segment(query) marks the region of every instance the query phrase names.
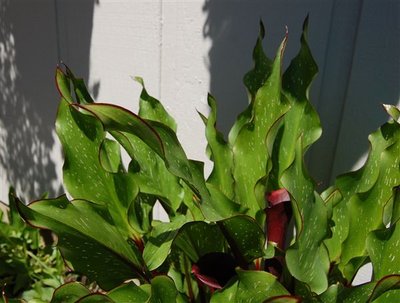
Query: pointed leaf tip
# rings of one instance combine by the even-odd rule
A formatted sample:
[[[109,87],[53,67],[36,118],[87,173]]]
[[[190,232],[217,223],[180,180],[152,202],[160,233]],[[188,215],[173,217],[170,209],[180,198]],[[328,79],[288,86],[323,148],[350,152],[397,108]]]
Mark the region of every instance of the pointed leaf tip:
[[[144,81],[142,77],[138,76],[133,76],[135,77],[131,77],[132,79],[138,83],[144,88],[145,88]]]
[[[265,35],[265,27],[262,20],[260,18],[259,25],[259,37],[261,40],[264,39]]]
[[[382,104],[385,110],[390,116],[392,119],[398,123],[400,123],[400,109],[397,107],[393,105],[387,104]]]

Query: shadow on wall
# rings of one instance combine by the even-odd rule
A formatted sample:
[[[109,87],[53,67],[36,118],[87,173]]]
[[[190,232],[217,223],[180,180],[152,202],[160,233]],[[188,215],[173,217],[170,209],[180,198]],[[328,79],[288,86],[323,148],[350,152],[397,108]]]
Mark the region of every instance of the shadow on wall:
[[[238,115],[248,104],[247,94],[242,80],[245,73],[253,68],[252,53],[259,31],[259,20],[263,21],[266,31],[264,42],[265,51],[270,58],[274,58],[276,50],[284,37],[287,25],[289,33],[289,38],[284,57],[284,66],[287,67],[291,60],[296,54],[300,45],[299,41],[303,22],[306,16],[310,14],[311,25],[309,29],[310,44],[319,67],[323,63],[326,44],[325,37],[329,28],[330,8],[316,0],[313,5],[305,5],[303,1],[254,1],[238,0],[230,2],[221,0],[207,0],[203,8],[208,17],[204,28],[204,37],[212,40],[212,46],[209,52],[209,67],[211,76],[210,91],[217,99],[219,108],[220,128],[226,135]],[[318,89],[318,84],[314,83],[314,91]],[[312,26],[319,23],[318,27]]]
[[[289,39],[285,54],[285,67],[297,53],[303,20],[309,14],[310,18],[309,35],[309,44],[320,70],[311,88],[310,98],[320,115],[324,132],[322,137],[308,153],[311,173],[324,188],[332,181],[332,172],[336,174],[351,170],[353,165],[368,149],[367,135],[374,130],[387,119],[384,112],[376,113],[381,109],[379,102],[396,103],[399,97],[400,50],[399,45],[399,4],[395,1],[387,1],[381,2],[365,0],[300,1],[286,0],[238,0],[229,2],[221,0],[207,0],[203,8],[208,18],[204,26],[204,37],[212,40],[212,44],[209,54],[209,68],[211,76],[210,91],[218,101],[219,128],[226,136],[237,116],[247,105],[247,95],[241,78],[253,65],[251,54],[258,34],[258,20],[263,19],[266,30],[264,45],[268,56],[273,59],[276,50],[285,33],[285,25],[289,30]]]
[[[61,152],[57,144],[54,126],[59,97],[54,84],[55,67],[60,59],[59,40],[59,23],[60,6],[65,5],[63,1],[46,0],[40,1],[3,0],[0,5],[0,165],[2,178],[4,182],[16,187],[18,193],[27,200],[36,199],[46,191],[52,196],[62,193],[59,173],[56,166],[57,161],[60,157]],[[73,34],[79,37],[79,43],[73,46],[79,49],[79,60],[73,63],[80,66],[79,73],[87,79],[89,71],[89,57],[94,1],[85,1],[91,5],[80,5],[79,19],[70,20],[79,26],[80,31]],[[7,190],[2,182],[1,196],[5,198]]]

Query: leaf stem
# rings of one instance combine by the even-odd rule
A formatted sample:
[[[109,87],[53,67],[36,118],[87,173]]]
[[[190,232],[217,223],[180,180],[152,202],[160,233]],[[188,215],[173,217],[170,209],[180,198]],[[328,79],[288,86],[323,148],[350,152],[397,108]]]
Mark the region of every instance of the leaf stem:
[[[184,255],[184,260],[185,278],[188,285],[188,290],[189,294],[190,302],[195,302],[195,300],[192,285],[192,281],[189,270],[188,271],[189,264],[188,259],[186,255]]]

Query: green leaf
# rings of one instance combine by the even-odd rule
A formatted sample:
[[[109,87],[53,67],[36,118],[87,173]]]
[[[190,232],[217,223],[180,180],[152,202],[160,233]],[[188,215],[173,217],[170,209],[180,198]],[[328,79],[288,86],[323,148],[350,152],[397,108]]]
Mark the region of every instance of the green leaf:
[[[173,222],[162,223],[164,222],[158,222],[153,228],[146,243],[145,248],[143,252],[143,257],[149,269],[150,270],[154,270],[160,266],[166,259],[170,253],[171,245],[181,226],[187,222],[186,217],[182,215],[173,218]]]
[[[83,298],[78,301],[80,303],[117,303],[109,298],[105,295],[99,294],[92,294]]]
[[[163,143],[159,135],[151,126],[148,122],[137,115],[123,108],[113,104],[97,103],[98,104],[84,105],[78,106],[90,112],[95,116],[103,123],[107,130],[112,131],[112,130],[121,131],[136,135],[154,150],[162,157],[165,157]]]
[[[245,74],[243,81],[251,97],[250,100],[253,101],[259,88],[263,86],[265,82],[268,78],[272,71],[272,67],[273,63],[265,54],[263,49],[262,42],[265,36],[265,30],[262,21],[260,21],[259,35],[257,39],[256,44],[253,50],[253,55],[254,67],[252,70]]]
[[[129,282],[129,283],[124,284],[114,289],[107,294],[107,296],[115,302],[120,303],[125,302],[134,303],[138,303],[147,302],[150,296],[148,293],[134,283],[133,282]]]
[[[86,287],[81,284],[77,282],[71,282],[63,285],[54,291],[54,293],[50,303],[73,303],[77,301],[81,298],[90,294],[90,292]]]
[[[266,301],[267,299],[283,295],[289,295],[288,291],[277,281],[275,276],[269,273],[261,271],[253,271],[237,270],[239,280],[215,293],[210,302],[213,303],[224,302],[247,303],[261,303]]]
[[[387,112],[392,118],[392,119],[398,123],[400,123],[400,109],[398,107],[391,105],[387,104],[383,104],[384,108]]]
[[[123,171],[123,167],[121,167],[122,162],[121,159],[120,148],[119,144],[115,141],[105,138],[107,139],[104,139],[100,147],[99,154],[100,162],[104,170],[111,173],[116,173],[121,170]]]
[[[231,145],[234,145],[235,142],[239,133],[245,125],[251,121],[253,113],[254,100],[257,92],[263,85],[270,75],[272,71],[273,63],[265,54],[262,45],[262,41],[265,35],[265,31],[263,23],[260,20],[260,25],[259,36],[257,40],[256,44],[253,50],[253,54],[254,68],[250,71],[244,76],[243,81],[248,91],[250,103],[246,110],[239,114],[239,115],[231,130],[230,130],[228,138]]]
[[[332,260],[338,260],[341,252],[339,268],[347,279],[351,281],[360,266],[360,260],[365,259],[367,255],[366,244],[367,236],[371,231],[383,228],[384,212],[385,206],[395,198],[394,188],[400,185],[400,156],[400,125],[393,121],[385,124],[375,132],[369,136],[371,147],[367,161],[363,167],[357,171],[346,174],[337,178],[335,186],[340,190],[343,197],[342,201],[333,208],[333,220],[336,226],[332,228],[333,237],[326,242]]]
[[[119,170],[118,173],[111,173],[105,170],[100,162],[102,157],[104,166],[105,164],[104,158],[113,162],[110,168],[112,171],[116,166],[122,167],[119,155],[113,155],[118,147],[112,142],[112,148],[101,148],[102,144],[109,141],[104,141],[106,135],[102,125],[96,118],[81,113],[67,103],[63,99],[60,104],[56,124],[56,130],[62,144],[65,158],[63,169],[64,185],[71,196],[77,199],[84,199],[102,205],[107,206],[115,222],[129,235],[133,232],[128,223],[126,214],[129,206],[137,194],[138,189],[132,176]],[[99,158],[99,153],[102,154]]]
[[[308,19],[306,19],[303,26],[303,33],[301,37],[301,47],[299,53],[292,61],[282,78],[282,83],[284,94],[290,104],[290,109],[284,116],[281,122],[277,125],[276,136],[272,152],[272,169],[269,178],[271,183],[270,190],[274,190],[282,188],[281,179],[284,172],[294,161],[298,138],[302,137],[302,142],[303,154],[306,152],[307,148],[319,138],[322,132],[318,115],[311,104],[308,99],[308,93],[311,83],[318,71],[317,66],[313,58],[307,42],[308,23]]]
[[[135,145],[134,139],[126,134],[126,132],[139,138],[165,161],[165,164],[170,173],[184,180],[199,196],[200,202],[200,206],[204,208],[204,212],[208,220],[218,220],[233,214],[233,212],[239,207],[234,203],[225,197],[222,201],[213,200],[205,184],[203,171],[201,165],[195,161],[189,161],[186,156],[173,130],[159,122],[147,120],[146,122],[132,113],[117,106],[106,104],[92,104],[88,105],[80,105],[80,107],[90,112],[101,120],[107,130],[115,132],[122,132],[131,144],[131,146]],[[128,143],[117,134],[119,142],[125,147],[129,148]],[[133,148],[130,148],[131,152],[131,157],[135,155]],[[222,198],[221,194],[215,198]]]
[[[148,302],[151,303],[170,303],[177,302],[178,292],[172,279],[166,276],[156,276],[151,282],[151,296]]]
[[[192,177],[192,181],[188,184],[193,191],[197,205],[200,209],[205,218],[210,221],[216,221],[233,216],[239,212],[241,207],[240,205],[234,202],[224,195],[219,189],[215,187],[211,184],[207,184],[204,179],[204,164],[205,163],[193,160],[190,160],[190,165]]]
[[[77,102],[83,104],[93,103],[94,101],[90,95],[87,89],[83,79],[79,78],[76,78],[72,72],[68,67],[68,66],[64,65],[66,69],[66,76],[68,77],[71,82],[73,86],[73,90],[75,93]]]
[[[366,244],[367,250],[373,266],[373,275],[374,279],[378,280],[382,278],[387,275],[396,274],[400,273],[400,224],[398,221],[396,224],[388,228],[380,230],[373,231],[368,235]]]
[[[150,231],[153,218],[152,211],[157,199],[155,196],[139,193],[135,199],[132,203],[128,211],[128,221],[132,228],[139,232],[141,234],[146,234]]]
[[[310,177],[306,174],[303,161],[303,156],[302,137],[300,137],[297,143],[295,159],[291,166],[284,172],[281,182],[291,195],[294,216],[296,221],[296,241],[290,246],[286,252],[286,260],[287,266],[291,274],[298,280],[308,284],[312,291],[317,293],[321,293],[326,290],[328,286],[327,275],[329,267],[329,258],[326,248],[321,242],[329,236],[328,221],[328,210],[320,196],[314,190],[314,184]]]
[[[337,302],[350,303],[358,303],[371,302],[377,299],[381,302],[393,302],[384,300],[380,301],[378,297],[383,297],[392,290],[400,289],[400,275],[390,275],[392,276],[387,276],[378,281],[363,284],[359,286],[347,288],[342,288],[338,296]]]
[[[139,116],[144,119],[155,121],[159,122],[167,126],[176,132],[177,126],[175,121],[168,113],[159,101],[155,98],[149,95],[146,90],[144,84],[143,79],[139,77],[135,77],[136,81],[142,85],[142,91],[140,96],[139,109]]]
[[[206,136],[208,143],[208,147],[211,153],[210,158],[214,164],[213,170],[208,178],[207,183],[212,184],[214,187],[219,189],[224,195],[230,199],[233,199],[234,195],[233,186],[232,165],[233,167],[232,151],[220,132],[216,128],[217,109],[215,100],[209,93],[208,97],[208,101],[211,111],[208,118],[201,116],[206,126]]]
[[[60,67],[57,67],[56,72],[56,85],[60,95],[65,100],[69,103],[73,103],[74,102],[70,91],[70,81],[69,79],[64,73]]]
[[[103,207],[87,201],[81,200],[68,201],[65,196],[55,199],[44,200],[31,203],[28,207],[19,202],[19,210],[25,220],[36,227],[50,229],[58,236],[58,245],[65,259],[71,263],[75,270],[88,276],[90,280],[95,281],[104,289],[110,289],[118,285],[127,279],[138,278],[145,281],[147,273],[141,256],[136,246],[128,243],[127,239],[123,237],[120,230],[113,224],[109,215]]]
[[[279,296],[273,297],[263,302],[266,303],[299,303],[301,302],[301,298],[293,296],[287,295],[283,295]]]
[[[8,205],[9,208],[8,213],[8,224],[17,230],[22,231],[26,228],[26,226],[19,214],[17,208],[17,204],[19,200],[13,187],[10,187],[8,195],[9,202]]]
[[[265,237],[264,232],[254,219],[248,216],[243,215],[239,215],[219,222],[217,223],[220,228],[231,248],[236,258],[245,266],[255,259],[264,255]]]
[[[79,105],[84,109],[90,112],[100,120],[108,131],[120,131],[130,133],[138,137],[160,156],[165,160],[167,166],[172,173],[184,179],[190,180],[190,170],[186,156],[173,130],[159,122],[149,120],[145,121],[138,116],[127,110],[117,106],[109,104],[98,104]]]
[[[225,240],[223,235],[220,230],[216,224],[208,224],[204,222],[200,221],[190,222],[182,226],[174,240],[173,245],[183,251],[193,262],[197,262],[200,257],[208,253],[215,252],[223,252],[224,248]]]
[[[286,41],[285,37],[279,49],[274,62],[270,76],[258,91],[254,99],[254,103],[250,104],[251,110],[251,119],[245,123],[237,133],[237,136],[232,144],[234,169],[233,174],[235,182],[235,201],[239,201],[243,207],[249,208],[249,215],[254,216],[266,207],[264,199],[256,199],[255,192],[255,187],[258,181],[266,176],[269,159],[266,143],[267,136],[272,127],[289,108],[289,105],[281,95],[281,61]]]
[[[144,193],[156,196],[163,202],[164,206],[168,206],[169,210],[176,211],[181,204],[183,199],[183,189],[179,182],[179,178],[171,173],[167,168],[163,159],[141,140],[137,136],[127,133],[117,132],[113,131],[112,134],[116,139],[125,149],[133,160],[130,165],[130,172],[133,174],[135,182],[139,187],[141,192]]]

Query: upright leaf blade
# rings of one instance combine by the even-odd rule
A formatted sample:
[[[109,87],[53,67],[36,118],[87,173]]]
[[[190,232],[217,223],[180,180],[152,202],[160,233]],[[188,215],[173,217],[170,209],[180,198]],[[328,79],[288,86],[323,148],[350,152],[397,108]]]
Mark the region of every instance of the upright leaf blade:
[[[91,116],[82,114],[64,100],[62,100],[59,106],[56,124],[56,130],[62,144],[65,158],[63,169],[64,185],[71,196],[78,199],[85,199],[101,205],[107,206],[116,223],[129,235],[132,232],[127,221],[126,214],[129,206],[136,195],[138,190],[131,175],[119,170],[115,174],[105,170],[99,158],[105,158],[109,150],[100,148],[104,142],[106,134],[100,122],[95,118]],[[113,157],[111,169],[122,166],[120,156]],[[118,147],[113,144],[113,150]],[[99,154],[103,154],[103,156],[99,157]]]
[[[371,231],[383,228],[384,207],[390,200],[394,199],[394,188],[400,186],[400,157],[400,128],[398,123],[392,121],[385,124],[375,132],[369,136],[371,147],[367,162],[360,170],[338,177],[336,181],[336,186],[344,197],[333,209],[333,220],[336,226],[332,229],[333,237],[326,242],[330,252],[331,259],[336,260],[341,252],[339,268],[348,280],[352,280],[360,265],[359,260],[367,258],[366,243],[368,235]]]
[[[167,126],[176,132],[177,128],[177,125],[175,121],[172,116],[170,116],[166,110],[160,102],[155,98],[149,95],[145,88],[143,79],[139,77],[136,77],[135,80],[142,85],[142,91],[140,96],[139,107],[139,116],[144,119],[149,120],[156,121],[161,123]]]
[[[386,229],[373,231],[368,235],[366,244],[368,253],[372,263],[373,267],[374,279],[378,280],[382,278],[387,275],[400,274],[400,223],[398,222],[390,227]]]
[[[56,199],[44,200],[31,203],[28,207],[21,203],[18,204],[19,211],[29,223],[35,226],[52,230],[58,237],[58,245],[65,259],[71,263],[75,270],[88,276],[92,281],[96,281],[103,289],[112,289],[127,279],[138,278],[146,281],[146,270],[140,254],[136,246],[130,245],[117,228],[111,223],[111,219],[103,207],[84,200],[77,200],[70,202],[63,196]]]
[[[272,127],[289,108],[287,101],[282,97],[281,90],[281,62],[286,42],[286,37],[282,43],[279,49],[273,64],[272,72],[264,84],[257,92],[251,112],[251,120],[245,123],[241,128],[232,147],[234,167],[233,172],[235,183],[235,200],[240,202],[243,206],[249,208],[249,214],[254,217],[257,212],[265,208],[265,201],[256,198],[255,189],[256,183],[267,174],[267,167],[269,159],[266,143],[266,139],[269,132]]]
[[[213,169],[207,181],[219,190],[230,199],[234,198],[232,169],[233,163],[232,152],[230,147],[224,139],[222,134],[216,129],[217,114],[216,101],[211,95],[208,95],[208,101],[211,111],[208,118],[203,117],[203,120],[206,126],[206,136],[208,143],[208,148],[210,149],[211,155],[210,159],[213,161],[214,165]]]

